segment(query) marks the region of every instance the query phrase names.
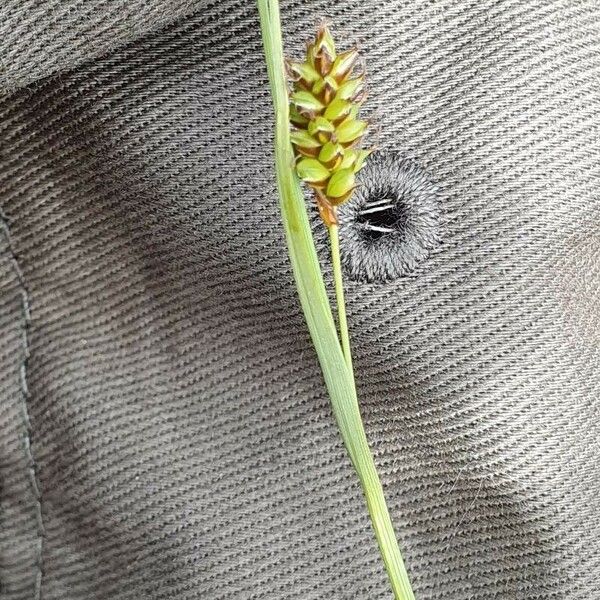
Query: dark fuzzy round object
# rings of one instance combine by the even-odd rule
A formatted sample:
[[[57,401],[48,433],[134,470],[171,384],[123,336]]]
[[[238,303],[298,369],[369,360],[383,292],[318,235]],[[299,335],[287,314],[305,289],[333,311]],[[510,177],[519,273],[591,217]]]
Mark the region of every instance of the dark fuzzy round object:
[[[359,175],[359,184],[351,199],[339,208],[340,233],[342,240],[342,258],[344,269],[352,280],[371,282],[387,282],[412,272],[419,263],[428,256],[431,249],[439,243],[439,227],[440,195],[439,188],[417,163],[394,152],[378,152],[370,156]]]

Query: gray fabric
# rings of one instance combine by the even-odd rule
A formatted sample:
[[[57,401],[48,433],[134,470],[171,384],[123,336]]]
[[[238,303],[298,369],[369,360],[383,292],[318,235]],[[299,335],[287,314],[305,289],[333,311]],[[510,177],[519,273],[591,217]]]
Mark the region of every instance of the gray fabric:
[[[175,20],[203,7],[210,0],[3,0],[0,10],[0,90],[10,90],[27,84],[58,71],[70,69],[90,58],[103,55],[116,46],[124,44],[151,30],[166,26]]]
[[[273,180],[271,111],[254,4],[226,0],[98,58],[3,97],[0,110],[1,152],[0,191],[6,226],[1,230],[0,299],[3,340],[1,383],[0,596],[11,600],[40,599],[386,599],[390,593],[355,476],[340,441],[298,305],[285,251]],[[598,469],[600,362],[599,108],[600,8],[597,2],[541,1],[339,2],[334,17],[338,36],[362,42],[370,77],[369,107],[380,125],[380,146],[412,156],[441,187],[441,244],[407,277],[385,284],[348,284],[349,313],[363,414],[418,600],[550,599],[587,600],[600,597],[600,476]],[[308,28],[332,7],[326,2],[283,2],[285,34],[290,53],[300,52]],[[32,55],[32,79],[39,77],[52,57]],[[65,42],[65,53],[79,53],[75,37]],[[8,89],[23,81],[14,69]],[[30,318],[23,310],[23,290],[27,290]]]
[[[43,536],[43,527],[41,515],[40,490],[31,447],[31,425],[28,408],[27,366],[29,355],[29,326],[30,318],[28,296],[18,262],[14,254],[10,232],[4,216],[0,213],[0,327],[3,349],[0,361],[0,426],[2,446],[0,461],[0,593],[3,597],[29,597],[32,591],[37,594],[41,584],[41,540]]]

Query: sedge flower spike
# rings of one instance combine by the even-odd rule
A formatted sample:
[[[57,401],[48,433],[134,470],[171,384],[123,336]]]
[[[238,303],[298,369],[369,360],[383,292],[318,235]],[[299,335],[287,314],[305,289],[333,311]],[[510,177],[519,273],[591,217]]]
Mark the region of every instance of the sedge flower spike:
[[[367,507],[395,600],[415,600],[386,503],[384,492],[368,442],[357,397],[346,318],[336,209],[350,197],[355,186],[355,176],[370,152],[359,148],[359,143],[368,125],[357,117],[364,96],[362,76],[352,74],[358,57],[356,49],[338,54],[327,27],[321,27],[303,62],[284,62],[279,0],[257,0],[274,113],[275,168],[280,205],[290,260],[300,301],[319,362],[339,430],[363,490]],[[329,232],[338,321],[337,328],[316,249],[300,180],[314,189],[321,215]],[[290,79],[294,80],[291,93],[288,84]]]
[[[322,25],[318,30],[315,40],[307,46],[306,56],[303,62],[288,61],[287,66],[293,87],[290,97],[291,140],[297,157],[296,170],[299,178],[314,190],[320,214],[327,227],[337,224],[336,207],[349,199],[356,186],[355,175],[363,165],[371,150],[358,148],[369,124],[357,117],[365,95],[363,74],[355,74],[355,68],[359,55],[355,48],[341,53],[337,53],[332,35],[326,25]]]

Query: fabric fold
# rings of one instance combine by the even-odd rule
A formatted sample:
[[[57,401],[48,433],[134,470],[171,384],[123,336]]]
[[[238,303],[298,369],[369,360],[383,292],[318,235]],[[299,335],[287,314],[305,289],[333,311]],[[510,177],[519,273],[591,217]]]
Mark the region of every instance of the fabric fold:
[[[102,56],[153,31],[157,31],[202,8],[215,3],[209,0],[7,0],[0,4],[0,95],[9,92],[56,73],[72,70],[78,65],[90,59]]]

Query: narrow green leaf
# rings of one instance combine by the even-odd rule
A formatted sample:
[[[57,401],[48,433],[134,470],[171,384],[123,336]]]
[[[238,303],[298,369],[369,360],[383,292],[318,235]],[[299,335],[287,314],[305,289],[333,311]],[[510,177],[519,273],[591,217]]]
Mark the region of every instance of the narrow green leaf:
[[[289,112],[281,34],[278,0],[258,0],[262,34],[275,114],[275,164],[281,209],[291,262],[303,311],[319,359],[335,417],[352,463],[361,482],[375,533],[396,600],[415,600],[394,532],[381,485],[368,444],[357,399],[353,373],[341,347],[319,264],[301,188],[294,170],[294,159],[289,130]]]

